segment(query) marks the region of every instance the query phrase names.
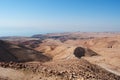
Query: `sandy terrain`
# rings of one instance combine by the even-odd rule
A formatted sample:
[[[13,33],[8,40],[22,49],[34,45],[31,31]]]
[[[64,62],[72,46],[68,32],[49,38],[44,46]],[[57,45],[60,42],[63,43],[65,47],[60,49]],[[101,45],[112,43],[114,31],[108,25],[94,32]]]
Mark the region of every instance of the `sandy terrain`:
[[[0,80],[120,80],[120,33],[86,33],[77,32],[73,33],[60,33],[41,35],[36,35],[32,36],[31,40],[26,38],[22,39],[23,38],[19,39],[19,36],[14,42],[14,39],[10,38],[10,41],[8,37],[7,40],[9,41],[0,41],[0,55],[1,53],[0,60]],[[19,40],[23,39],[22,40],[22,41]]]

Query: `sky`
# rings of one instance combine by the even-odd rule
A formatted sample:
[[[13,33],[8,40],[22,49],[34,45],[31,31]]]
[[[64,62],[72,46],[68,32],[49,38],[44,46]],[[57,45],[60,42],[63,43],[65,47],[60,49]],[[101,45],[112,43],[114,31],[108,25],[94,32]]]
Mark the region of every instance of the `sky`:
[[[52,33],[59,32],[73,32],[77,31],[86,32],[110,32],[108,31],[119,32],[120,30],[120,0],[0,0],[0,36],[30,36],[36,34]]]

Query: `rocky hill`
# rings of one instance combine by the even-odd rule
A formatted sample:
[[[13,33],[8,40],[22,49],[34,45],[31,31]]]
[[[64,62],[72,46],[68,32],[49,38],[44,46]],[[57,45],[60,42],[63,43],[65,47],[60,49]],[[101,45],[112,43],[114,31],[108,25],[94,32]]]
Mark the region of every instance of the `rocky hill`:
[[[44,55],[43,54],[32,49],[26,48],[28,47],[20,46],[14,44],[8,43],[10,42],[0,40],[0,61],[3,61],[7,62],[5,61],[10,62],[11,61],[20,62],[35,61],[46,61],[50,60],[50,58]]]
[[[38,38],[26,39],[19,39],[19,38],[15,40],[13,39],[6,39],[9,41],[4,41],[0,40],[0,79],[11,80],[119,80],[120,78],[120,37],[119,33],[86,33],[77,32],[73,33],[57,33],[40,35],[32,36]],[[3,74],[6,73],[8,74]]]

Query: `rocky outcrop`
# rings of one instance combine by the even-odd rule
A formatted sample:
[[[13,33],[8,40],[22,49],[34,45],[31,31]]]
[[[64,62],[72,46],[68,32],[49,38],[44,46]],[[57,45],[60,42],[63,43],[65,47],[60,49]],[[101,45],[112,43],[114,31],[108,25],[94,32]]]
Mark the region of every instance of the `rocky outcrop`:
[[[82,80],[80,79],[87,80],[119,80],[120,78],[120,76],[114,74],[109,72],[104,69],[99,67],[100,66],[94,65],[85,60],[81,59],[73,59],[69,60],[61,61],[57,61],[46,63],[16,63],[12,62],[8,63],[0,63],[0,66],[6,68],[21,69],[24,71],[28,71],[30,72],[37,73],[38,76],[39,74],[42,75],[41,80],[43,76],[44,77],[48,77],[47,78],[46,80],[50,80],[49,79],[50,76],[54,77],[53,76],[58,80],[80,80],[78,79]]]

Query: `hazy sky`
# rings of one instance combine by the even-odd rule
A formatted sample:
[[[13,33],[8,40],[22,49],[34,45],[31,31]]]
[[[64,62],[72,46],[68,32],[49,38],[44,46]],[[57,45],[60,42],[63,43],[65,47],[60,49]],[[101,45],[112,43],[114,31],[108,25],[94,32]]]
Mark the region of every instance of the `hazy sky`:
[[[0,0],[0,36],[17,36],[15,35],[22,36],[29,36],[35,34],[45,33],[60,32],[80,31],[86,32],[91,31],[97,32],[100,31],[120,31],[120,0]]]

